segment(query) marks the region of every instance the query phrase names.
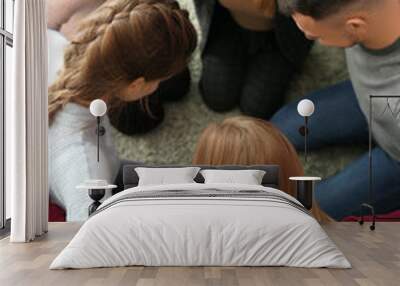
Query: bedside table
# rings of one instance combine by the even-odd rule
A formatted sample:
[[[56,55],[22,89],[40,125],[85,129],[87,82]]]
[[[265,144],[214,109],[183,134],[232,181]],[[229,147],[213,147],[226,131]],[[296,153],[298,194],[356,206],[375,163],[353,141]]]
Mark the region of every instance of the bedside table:
[[[306,209],[311,210],[313,202],[313,198],[315,182],[320,181],[321,181],[321,177],[290,177],[289,180],[292,181],[296,182],[297,199],[303,204]]]
[[[75,187],[78,189],[83,189],[88,190],[88,194],[90,198],[94,201],[88,208],[88,210],[89,216],[97,210],[97,209],[101,204],[100,200],[104,197],[106,190],[117,188],[117,186],[115,185],[107,185],[103,186],[95,185],[82,184]]]

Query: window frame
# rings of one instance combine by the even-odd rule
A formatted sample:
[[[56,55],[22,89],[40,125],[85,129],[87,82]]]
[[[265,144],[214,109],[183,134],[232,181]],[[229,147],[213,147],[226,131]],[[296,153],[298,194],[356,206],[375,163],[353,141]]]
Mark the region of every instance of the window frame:
[[[10,230],[10,219],[7,219],[6,203],[5,174],[5,130],[6,126],[5,121],[5,109],[6,79],[6,56],[7,58],[6,52],[7,46],[13,48],[13,34],[6,30],[6,0],[0,0],[0,11],[1,15],[0,28],[0,64],[1,62],[0,71],[0,237],[8,234]],[[7,0],[12,2],[13,8],[12,10],[14,14],[15,0]],[[14,18],[14,15],[10,16]]]

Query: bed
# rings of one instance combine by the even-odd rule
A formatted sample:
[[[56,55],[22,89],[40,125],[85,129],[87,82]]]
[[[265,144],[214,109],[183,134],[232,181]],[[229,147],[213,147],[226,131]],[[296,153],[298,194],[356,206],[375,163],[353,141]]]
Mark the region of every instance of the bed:
[[[280,266],[318,268],[322,267],[337,268],[351,268],[350,264],[343,254],[330,239],[318,223],[296,199],[278,190],[279,180],[279,166],[273,166],[197,166],[202,172],[213,169],[224,170],[236,170],[242,173],[248,170],[260,170],[264,172],[259,185],[248,184],[204,182],[204,175],[197,173],[192,183],[139,185],[139,169],[146,166],[130,165],[124,167],[123,179],[125,190],[107,199],[91,217],[86,221],[73,239],[51,264],[50,269],[88,268],[99,267],[114,267],[140,265],[147,266]],[[180,168],[185,166],[151,166],[152,169]]]

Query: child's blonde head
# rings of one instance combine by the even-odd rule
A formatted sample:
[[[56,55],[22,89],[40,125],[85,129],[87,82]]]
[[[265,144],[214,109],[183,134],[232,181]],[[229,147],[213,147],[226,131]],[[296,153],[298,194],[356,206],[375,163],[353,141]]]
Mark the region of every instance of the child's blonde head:
[[[289,181],[289,177],[294,176],[304,176],[303,167],[295,149],[286,137],[275,127],[270,123],[263,120],[244,116],[238,116],[226,119],[221,123],[214,123],[209,125],[202,133],[198,141],[196,149],[193,158],[193,164],[200,165],[262,165],[271,164],[280,166],[280,189],[290,195],[295,196],[295,191],[294,187]],[[316,205],[312,211],[315,217],[320,221],[326,221],[327,217]]]

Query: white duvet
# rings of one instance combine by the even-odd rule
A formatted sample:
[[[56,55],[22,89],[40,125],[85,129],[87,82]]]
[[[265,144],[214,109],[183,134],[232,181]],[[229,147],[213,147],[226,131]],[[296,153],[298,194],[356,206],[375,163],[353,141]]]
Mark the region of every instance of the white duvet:
[[[315,219],[306,213],[288,204],[254,198],[217,198],[213,197],[157,198],[117,202],[119,198],[136,192],[178,190],[194,190],[215,189],[223,191],[259,190],[287,197],[294,202],[299,202],[279,190],[258,186],[222,184],[183,184],[132,188],[107,199],[100,207],[101,211],[87,220],[73,239],[51,264],[50,269],[106,267],[112,267],[133,265],[156,266],[274,266],[350,268],[350,264],[341,252],[327,235]]]

